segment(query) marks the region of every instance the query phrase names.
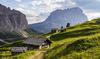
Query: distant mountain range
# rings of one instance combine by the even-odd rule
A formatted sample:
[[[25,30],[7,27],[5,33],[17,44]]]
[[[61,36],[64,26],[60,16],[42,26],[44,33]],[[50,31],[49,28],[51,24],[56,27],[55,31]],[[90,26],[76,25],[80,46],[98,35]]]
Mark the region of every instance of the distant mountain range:
[[[87,16],[83,13],[82,9],[81,9],[78,7],[73,7],[75,8],[70,8],[62,10],[60,9],[56,10],[52,12],[51,13],[49,17],[43,22],[34,24],[30,24],[29,27],[38,31],[41,32],[45,33],[50,32],[51,28],[60,28],[61,26],[65,26],[64,27],[68,24],[66,23],[70,23],[71,25],[75,25],[79,23],[84,23],[82,22],[88,21],[88,20]]]
[[[35,36],[43,33],[40,33],[34,30],[35,29],[30,29],[28,26],[28,21],[27,23],[26,16],[24,14],[19,11],[13,9],[12,11],[10,8],[11,7],[7,7],[1,4],[0,5],[0,45],[1,45],[12,42],[16,41],[21,40],[24,38],[32,36]]]

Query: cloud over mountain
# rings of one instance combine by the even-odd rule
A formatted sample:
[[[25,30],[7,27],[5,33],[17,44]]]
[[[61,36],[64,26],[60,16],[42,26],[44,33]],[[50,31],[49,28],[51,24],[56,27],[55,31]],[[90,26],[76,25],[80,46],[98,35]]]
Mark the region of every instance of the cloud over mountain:
[[[20,0],[15,0],[20,2],[22,1]]]
[[[24,15],[25,14],[26,14],[27,18],[29,22],[28,21],[29,24],[33,23],[37,23],[40,18],[40,22],[41,22],[46,19],[49,15],[48,14],[51,14],[49,13],[57,9],[63,9],[61,10],[74,7],[80,7],[83,11],[88,17],[90,19],[96,18],[100,17],[99,14],[100,16],[100,5],[99,7],[100,3],[100,0],[8,0],[10,1],[6,0],[0,0],[1,3],[14,9],[16,9],[22,12],[24,12]],[[43,13],[41,14],[45,13],[43,14],[47,13],[47,15],[48,16],[44,16],[40,14]],[[29,13],[31,14],[27,13],[29,12],[31,12],[33,13]],[[92,12],[93,15],[91,15]],[[37,18],[38,15],[39,18]],[[29,11],[27,12],[24,11]],[[98,12],[98,16],[97,14]]]

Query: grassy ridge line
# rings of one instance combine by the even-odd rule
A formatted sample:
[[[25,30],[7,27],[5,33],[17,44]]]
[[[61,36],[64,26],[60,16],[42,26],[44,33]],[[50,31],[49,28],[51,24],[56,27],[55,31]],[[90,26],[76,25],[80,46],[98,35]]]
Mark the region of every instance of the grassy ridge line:
[[[54,33],[48,33],[41,35],[35,37],[46,38],[51,35],[56,34]]]

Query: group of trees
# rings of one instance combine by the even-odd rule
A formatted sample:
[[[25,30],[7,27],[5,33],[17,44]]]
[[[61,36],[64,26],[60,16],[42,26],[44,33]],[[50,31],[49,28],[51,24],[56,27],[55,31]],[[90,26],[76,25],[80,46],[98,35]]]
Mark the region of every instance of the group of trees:
[[[70,23],[67,23],[66,27],[70,27]],[[63,27],[64,26],[61,26],[61,30]]]

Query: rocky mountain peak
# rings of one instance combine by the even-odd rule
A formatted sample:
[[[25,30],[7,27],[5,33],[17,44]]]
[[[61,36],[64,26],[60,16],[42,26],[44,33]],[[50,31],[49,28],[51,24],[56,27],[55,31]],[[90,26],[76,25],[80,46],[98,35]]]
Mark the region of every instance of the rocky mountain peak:
[[[1,4],[0,5],[0,25],[1,23],[0,27],[4,29],[6,29],[10,31],[13,31],[18,29],[23,30],[27,28],[28,28],[28,23],[26,19],[26,16],[22,13],[18,11],[13,9],[12,11],[10,8],[11,7],[7,7]]]

